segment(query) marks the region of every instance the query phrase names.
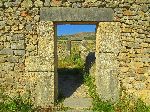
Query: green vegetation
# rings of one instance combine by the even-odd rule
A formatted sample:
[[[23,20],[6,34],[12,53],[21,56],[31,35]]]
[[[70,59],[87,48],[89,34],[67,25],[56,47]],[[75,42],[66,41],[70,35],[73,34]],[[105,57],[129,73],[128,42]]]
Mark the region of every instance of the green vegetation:
[[[31,102],[30,97],[30,96],[23,97],[19,94],[16,96],[12,98],[7,95],[3,93],[1,93],[0,96],[1,99],[0,104],[0,112],[35,112],[36,109],[34,108]]]
[[[120,97],[120,100],[116,103],[110,103],[109,101],[105,102],[101,100],[99,96],[96,92],[96,87],[93,82],[95,82],[95,79],[90,75],[84,72],[84,62],[81,58],[79,54],[73,54],[69,57],[59,61],[59,67],[63,69],[58,70],[59,73],[60,71],[62,75],[69,71],[70,71],[70,74],[84,74],[84,84],[88,86],[89,95],[93,98],[93,106],[92,110],[95,112],[150,112],[150,106],[147,106],[141,99],[137,99],[137,100],[131,95],[127,95],[127,94],[123,89],[122,92],[123,93]],[[38,110],[36,107],[35,109],[32,103],[31,102],[30,95],[31,94],[22,96],[19,93],[16,97],[12,97],[14,98],[8,96],[3,93],[1,93],[0,96],[0,112],[34,112]],[[65,111],[71,108],[65,107],[64,107],[62,103],[64,99],[64,98],[62,94],[60,94],[58,100],[56,103],[58,109],[56,110],[61,110]]]
[[[71,37],[63,36],[58,36],[57,39],[60,40],[96,40],[96,36],[94,35],[90,35],[92,36],[80,37],[73,37],[75,38]]]
[[[58,64],[58,68],[74,68],[83,69],[84,65],[84,62],[82,58],[81,58],[79,54],[71,54],[71,55],[61,60],[59,60]]]
[[[89,88],[89,93],[90,95],[93,99],[93,111],[96,112],[150,112],[150,106],[147,106],[141,99],[137,99],[136,101],[135,97],[134,99],[132,95],[126,95],[128,94],[123,91],[124,95],[123,94],[117,103],[110,103],[109,101],[107,102],[101,101],[101,100],[96,92],[96,86],[92,83],[95,81],[93,77],[92,78],[89,74],[85,74],[84,76],[84,80],[85,86],[86,84]]]
[[[94,34],[93,36],[85,37],[84,36],[84,40],[96,40],[96,36]]]
[[[84,65],[85,65],[83,60],[81,59],[80,55],[74,54],[71,55],[71,56],[66,59],[60,61],[59,63],[59,67],[64,68],[71,67],[69,68],[74,70],[70,70],[71,72],[68,74],[77,74],[77,72],[84,74],[84,84],[90,88],[88,88],[89,94],[93,99],[93,106],[92,110],[95,112],[150,112],[150,106],[147,106],[141,99],[137,99],[137,100],[131,95],[127,95],[127,93],[125,93],[126,92],[122,90],[123,95],[122,93],[120,96],[120,98],[118,102],[114,103],[108,102],[110,101],[105,102],[101,100],[99,96],[96,92],[96,87],[93,82],[95,82],[95,79],[89,74],[85,73],[84,69]],[[64,69],[64,71],[62,70],[58,71],[63,73],[60,74],[62,74],[70,71],[69,70],[69,69]],[[64,109],[66,109],[65,107]]]
[[[108,102],[105,102],[101,101],[101,100],[96,92],[96,87],[93,82],[95,82],[94,78],[92,78],[89,74],[85,74],[84,77],[84,81],[85,85],[89,87],[88,89],[89,93],[89,94],[93,99],[93,111],[96,112],[114,112],[114,108],[112,104]]]

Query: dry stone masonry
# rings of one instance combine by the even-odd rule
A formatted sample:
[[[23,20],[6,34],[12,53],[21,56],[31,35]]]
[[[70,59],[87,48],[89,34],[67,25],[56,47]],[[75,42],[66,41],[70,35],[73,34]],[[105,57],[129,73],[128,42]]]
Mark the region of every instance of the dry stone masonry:
[[[71,40],[72,41],[68,40],[70,41],[66,40],[58,40],[57,43],[57,52],[58,58],[59,60],[67,58],[72,54],[76,55],[74,54],[80,55],[83,60],[85,61],[88,55],[88,54],[93,52],[94,53],[96,48],[95,44],[96,44],[95,40],[81,40],[83,41]]]
[[[150,0],[0,0],[0,87],[8,94],[12,96],[17,92],[22,94],[31,91],[32,101],[38,106],[46,107],[54,104],[54,101],[57,97],[57,59],[56,34],[56,26],[57,22],[66,22],[87,23],[93,22],[97,25],[96,40],[96,72],[95,77],[96,81],[97,91],[102,99],[116,101],[119,97],[120,88],[125,89],[129,94],[132,93],[137,97],[142,98],[146,103],[150,103],[150,15]]]

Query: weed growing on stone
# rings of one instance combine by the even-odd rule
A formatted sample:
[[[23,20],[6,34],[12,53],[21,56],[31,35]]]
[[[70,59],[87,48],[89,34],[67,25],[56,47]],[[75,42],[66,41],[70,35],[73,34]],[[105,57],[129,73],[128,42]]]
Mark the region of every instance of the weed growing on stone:
[[[94,78],[91,78],[93,77],[88,74],[85,74],[84,77],[84,81],[85,85],[89,87],[88,89],[89,93],[89,94],[93,99],[93,106],[92,110],[95,112],[114,112],[114,108],[112,104],[108,102],[105,102],[101,101],[101,100],[96,92],[96,87],[93,82],[95,81]]]
[[[110,103],[109,101],[105,102],[100,99],[98,94],[96,92],[96,87],[93,82],[95,81],[93,77],[88,74],[85,74],[84,76],[84,80],[85,86],[86,84],[89,88],[88,90],[90,95],[93,99],[93,106],[92,110],[95,112],[150,112],[150,106],[147,106],[146,103],[144,103],[141,99],[137,99],[136,101],[136,99],[131,96],[133,95],[126,95],[128,94],[123,91],[124,95],[122,96],[121,97],[118,102],[114,103]]]
[[[1,96],[0,107],[0,112],[35,112],[36,109],[34,108],[31,102],[30,97],[23,98],[20,94],[14,97],[13,98],[3,93],[1,93],[0,96]]]
[[[114,105],[116,111],[119,112],[150,112],[150,106],[147,106],[146,103],[145,103],[140,99],[136,99],[132,96],[134,95],[129,94],[131,95],[127,95],[127,94],[124,90],[123,92],[123,96],[121,96],[121,97],[117,103],[115,104]]]

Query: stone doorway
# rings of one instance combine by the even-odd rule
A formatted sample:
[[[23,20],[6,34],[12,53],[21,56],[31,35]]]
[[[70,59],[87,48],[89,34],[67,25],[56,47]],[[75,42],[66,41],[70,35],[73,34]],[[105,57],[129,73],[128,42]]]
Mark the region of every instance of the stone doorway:
[[[66,25],[70,24],[70,26],[74,26],[74,27],[79,29],[79,28],[84,26],[84,29],[82,29],[80,33],[73,34],[62,36],[58,36],[56,33],[55,36],[57,39],[57,54],[58,58],[57,62],[58,68],[57,67],[58,81],[58,100],[64,100],[62,104],[66,107],[77,108],[77,107],[84,108],[90,108],[92,104],[92,99],[89,94],[88,89],[88,88],[84,83],[84,76],[82,76],[86,73],[84,72],[89,73],[91,68],[94,69],[95,61],[96,37],[96,30],[97,24],[90,22],[65,22],[61,23],[55,23],[56,28],[55,29],[58,33],[59,29],[56,27],[59,25]],[[84,30],[85,29],[89,27],[87,26],[91,26],[94,28],[89,31],[85,32]],[[77,30],[75,29],[68,29],[71,30]],[[80,102],[81,103],[76,103],[76,102]],[[93,75],[94,77],[94,72]]]
[[[40,21],[38,29],[38,51],[36,55],[26,57],[25,64],[25,70],[26,74],[30,77],[36,77],[36,85],[34,88],[33,92],[33,96],[36,101],[35,100],[36,105],[43,106],[41,107],[46,107],[50,105],[54,105],[55,99],[57,99],[58,95],[58,85],[57,62],[57,41],[55,37],[56,31],[56,23],[71,22],[75,24],[80,22],[84,24],[85,23],[90,23],[97,24],[96,43],[96,68],[95,77],[96,81],[95,83],[97,87],[97,92],[103,100],[114,100],[118,99],[119,93],[117,76],[119,72],[118,71],[119,64],[117,60],[117,56],[119,52],[121,47],[120,44],[120,37],[121,39],[120,32],[120,23],[116,22],[112,22],[113,20],[113,10],[109,8],[89,8],[91,9],[84,8],[80,9],[72,8],[50,8],[46,7],[48,8],[42,8],[40,12]],[[61,15],[64,14],[65,16]],[[65,12],[67,11],[68,13]],[[55,12],[60,12],[58,13]]]

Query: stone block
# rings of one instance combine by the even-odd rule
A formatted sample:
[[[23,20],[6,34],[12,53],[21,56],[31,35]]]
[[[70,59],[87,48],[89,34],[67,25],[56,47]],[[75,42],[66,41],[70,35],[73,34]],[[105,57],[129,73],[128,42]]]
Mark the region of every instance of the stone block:
[[[9,48],[5,48],[1,50],[0,53],[0,54],[7,55],[13,55],[13,50]]]
[[[8,35],[7,39],[13,41],[24,40],[25,38],[24,34],[14,34],[9,36]]]
[[[4,71],[12,71],[14,68],[14,63],[6,62],[5,63],[1,63],[1,70]]]
[[[144,82],[138,82],[134,83],[134,88],[137,90],[141,90],[145,89],[146,85]]]
[[[43,2],[40,0],[36,0],[34,3],[35,6],[38,7],[42,7],[43,6]]]
[[[143,81],[143,82],[147,80],[146,76],[142,74],[138,74],[137,76],[136,74],[135,80],[138,81]]]
[[[14,70],[14,71],[18,72],[22,72],[25,71],[25,64],[23,63],[15,63]]]
[[[53,7],[49,8],[41,8],[40,13],[40,20],[45,21],[50,21],[48,20],[55,21],[112,21],[113,19],[113,10],[109,8],[72,8],[56,7]]]
[[[14,50],[14,54],[17,56],[21,56],[25,55],[25,50]]]
[[[28,56],[30,57],[26,57],[25,62],[27,72],[28,71],[54,71],[54,57],[47,57],[49,58],[45,57],[33,56]]]
[[[132,69],[136,69],[142,67],[143,67],[144,63],[142,62],[132,62],[134,61],[130,62],[130,64],[129,64]]]
[[[45,0],[44,5],[45,6],[50,6],[50,0]]]
[[[119,98],[119,87],[120,89],[119,81],[117,77],[118,72],[116,70],[112,71],[111,69],[99,69],[101,70],[97,70],[96,73],[95,80],[96,78],[97,91],[100,96],[100,97],[103,101],[107,101],[108,100],[114,102],[118,100]]]
[[[84,108],[88,108],[92,107],[92,98],[67,98],[69,99],[65,99],[63,104],[64,104],[65,107],[76,108],[80,108],[80,109]]]
[[[18,49],[25,49],[25,41],[23,40],[19,40],[19,41],[11,43],[11,49],[15,49],[13,50]]]
[[[123,12],[123,15],[126,16],[133,16],[133,12],[129,10],[127,10]]]
[[[0,55],[0,63],[3,63],[7,61],[7,55]]]
[[[56,7],[61,6],[62,2],[62,0],[51,0],[50,4],[52,5],[50,6],[58,6]]]
[[[129,71],[129,67],[120,67],[120,71],[124,73],[124,72],[128,72]]]
[[[29,44],[27,44],[26,49],[27,51],[31,52],[32,51],[37,50],[37,45]]]
[[[33,84],[35,85],[33,89],[31,90],[32,96],[35,101],[35,105],[37,106],[48,107],[49,105],[53,105],[54,99],[54,72],[28,72],[26,73],[27,79],[27,83],[28,81],[27,85],[29,85],[30,89]]]
[[[117,60],[117,55],[109,53],[100,53],[96,54],[96,63],[98,67],[99,65],[99,69],[103,69],[114,68],[115,69],[116,67],[116,70],[119,66],[119,62]]]
[[[108,23],[110,22],[101,22],[100,21],[99,26],[97,30],[96,37],[96,52],[100,52],[98,53],[102,52],[115,53],[117,53],[115,54],[119,53],[122,47],[120,42],[121,38],[121,32],[120,23],[116,22],[118,23],[112,23],[114,22]]]
[[[144,47],[148,47],[149,44],[147,43],[141,43],[141,46]]]
[[[19,62],[19,57],[15,56],[8,56],[7,59],[8,62],[15,63]]]
[[[24,0],[21,4],[21,6],[25,8],[29,8],[32,7],[33,4],[31,0]]]
[[[6,21],[0,21],[0,29],[4,28],[6,23],[4,22]]]

